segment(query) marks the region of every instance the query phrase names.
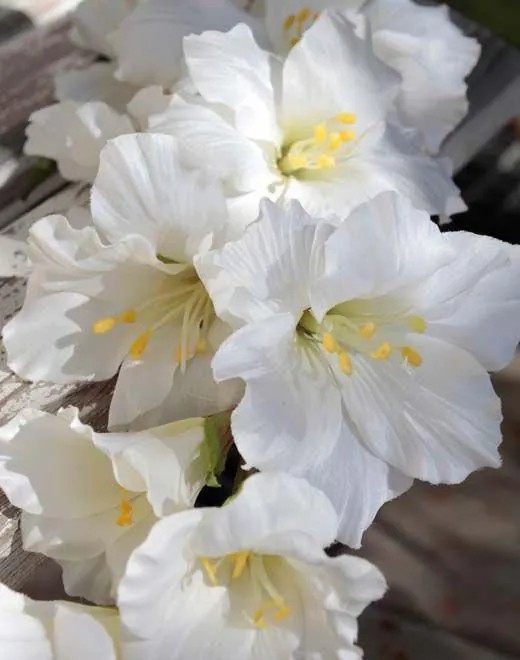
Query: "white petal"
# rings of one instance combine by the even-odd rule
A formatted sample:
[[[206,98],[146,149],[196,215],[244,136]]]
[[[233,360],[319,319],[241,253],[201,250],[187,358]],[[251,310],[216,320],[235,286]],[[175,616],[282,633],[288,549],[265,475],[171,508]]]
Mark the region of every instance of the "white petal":
[[[176,140],[166,135],[133,134],[111,141],[102,152],[99,172],[92,191],[91,206],[96,225],[113,241],[124,238],[129,233],[139,234],[149,240],[161,256],[182,263],[188,261],[198,250],[207,237],[220,230],[225,223],[226,215],[224,198],[219,185],[198,172],[193,172],[184,168],[179,159]],[[164,181],[170,182],[165,187]]]
[[[282,120],[284,126],[294,129],[316,125],[342,112],[355,113],[357,118],[357,129],[361,133],[369,126],[384,119],[398,90],[399,76],[374,56],[369,39],[363,40],[355,35],[354,28],[342,14],[325,12],[303,36],[300,42],[290,52],[285,63],[283,73]]]
[[[302,10],[306,9],[310,10],[315,14],[319,14],[324,10],[336,8],[345,11],[354,11],[358,9],[364,4],[365,0],[284,0],[282,7],[279,0],[264,0],[266,28],[270,39],[277,52],[282,53],[287,53],[291,48],[291,39],[295,38],[298,33],[297,29],[298,23],[296,23],[292,29],[284,29],[284,23],[292,15],[298,15]],[[305,30],[312,25],[312,21],[307,21],[301,25]]]
[[[223,344],[213,363],[216,379],[239,377],[246,381],[246,393],[232,417],[232,429],[237,446],[248,464],[264,470],[290,470],[296,474],[304,474],[309,467],[330,454],[339,435],[341,423],[341,408],[339,392],[325,362],[298,343],[294,335],[294,320],[288,315],[279,315],[242,328]]]
[[[193,167],[202,169],[217,178],[229,181],[237,191],[248,192],[254,189],[264,190],[267,196],[269,184],[282,180],[280,174],[269,161],[269,155],[260,146],[243,135],[225,118],[214,109],[176,98],[164,113],[150,119],[150,131],[170,134],[178,139],[181,156],[186,163]],[[258,214],[257,208],[249,221],[255,220]]]
[[[192,79],[198,91],[206,101],[225,106],[233,110],[235,126],[240,133],[252,139],[279,144],[281,137],[276,115],[276,103],[277,91],[276,86],[278,64],[274,57],[258,47],[251,31],[246,25],[239,24],[226,34],[218,32],[206,32],[199,36],[188,36],[183,43],[187,65]]]
[[[209,29],[224,31],[229,29],[239,22],[252,20],[229,0],[214,0],[210,3],[204,0],[149,0],[131,14],[111,36],[110,40],[118,59],[120,78],[142,86],[156,83],[169,88],[178,78],[181,71],[183,37],[193,33],[197,34]]]
[[[376,298],[429,277],[450,260],[454,259],[457,253],[450,243],[431,220],[427,213],[414,209],[406,197],[390,192],[381,194],[355,209],[325,243],[325,264],[323,276],[311,285],[312,307],[319,319],[338,303],[351,300]]]
[[[140,0],[111,0],[107,2],[103,0],[84,0],[73,15],[74,29],[72,33],[73,41],[80,46],[96,51],[109,57],[113,55],[113,50],[107,38],[110,33],[118,27],[123,18],[131,12]]]
[[[428,322],[428,333],[447,342],[452,343],[469,352],[488,370],[497,371],[503,368],[513,359],[520,334],[520,294],[518,284],[520,279],[519,260],[510,255],[511,246],[491,238],[463,232],[445,233],[445,239],[455,251],[456,258],[433,274],[414,293],[414,312],[424,316]]]
[[[0,585],[0,656],[10,660],[53,660],[53,654],[44,625],[36,618],[24,612],[27,600],[23,595],[10,590],[4,585]]]
[[[96,514],[118,504],[119,495],[110,460],[92,444],[92,429],[81,424],[76,417],[70,422],[69,413],[63,413],[57,416],[43,413],[16,427],[17,423],[13,423],[10,428],[17,431],[10,437],[3,437],[1,446],[0,481],[12,503],[28,512],[37,514],[42,513],[47,516],[74,519]]]
[[[275,555],[290,555],[304,559],[308,557],[314,560],[321,556],[322,549],[332,543],[336,536],[338,521],[337,516],[329,500],[321,491],[309,485],[306,480],[280,473],[276,474],[255,474],[244,482],[238,496],[219,509],[206,509],[203,517],[193,536],[193,550],[197,555],[218,557],[242,550],[252,550],[260,554]]]
[[[190,510],[164,518],[155,524],[145,542],[134,552],[129,561],[118,591],[118,602],[123,623],[139,637],[150,637],[157,634],[169,617],[171,602],[189,568],[190,557],[184,555],[184,548],[189,544],[191,534],[199,522],[202,515],[202,510]]]
[[[172,95],[166,92],[162,86],[158,85],[152,85],[139,90],[127,105],[128,112],[136,121],[139,128],[144,131],[150,128],[150,118],[155,115],[159,115],[167,110],[172,99]]]
[[[107,141],[119,135],[134,132],[134,127],[128,117],[117,113],[105,103],[98,101],[92,101],[84,104],[64,102],[53,105],[33,113],[30,118],[30,123],[27,129],[27,140],[24,147],[25,153],[30,155],[43,156],[57,161],[58,167],[64,178],[74,181],[93,181],[98,168],[100,151]]]
[[[342,394],[348,412],[357,428],[362,440],[373,453],[410,476],[436,483],[457,483],[465,479],[470,472],[485,466],[497,467],[501,464],[497,448],[501,441],[500,425],[501,421],[500,402],[493,390],[488,374],[467,352],[426,335],[412,334],[409,340],[412,347],[423,357],[423,363],[411,373],[397,359],[387,362],[358,357],[353,360],[354,376],[342,378]]]
[[[54,624],[54,641],[56,660],[91,660],[95,658],[99,660],[116,660],[116,654],[113,641],[104,626],[89,614],[83,611],[64,605],[56,606],[56,614]]]
[[[55,75],[55,95],[58,101],[70,101],[81,104],[91,101],[103,101],[119,112],[125,112],[127,104],[135,93],[135,88],[119,81],[114,78],[115,69],[113,64],[106,62],[97,62],[84,69],[65,71]]]
[[[413,480],[374,455],[364,447],[354,431],[345,420],[340,436],[332,453],[323,460],[317,460],[305,474],[305,478],[314,486],[324,492],[335,507],[339,520],[339,529],[337,533],[337,540],[351,547],[360,548],[363,533],[370,526],[379,510],[386,502],[393,499],[410,488]]]
[[[409,0],[375,0],[368,5],[366,12],[372,31],[375,52],[382,60],[401,74],[403,79],[398,100],[398,108],[405,123],[421,131],[430,152],[437,152],[444,138],[462,119],[467,112],[466,85],[464,81],[474,67],[480,55],[480,46],[476,40],[465,36],[450,19],[448,7],[422,7]]]
[[[64,588],[67,594],[74,598],[84,598],[90,602],[105,605],[112,605],[114,601],[113,597],[112,582],[112,576],[103,553],[92,558],[84,558],[80,560],[65,560],[61,559],[57,560],[62,569],[62,579]]]
[[[98,320],[116,315],[141,303],[164,277],[150,245],[138,236],[130,237],[116,246],[103,247],[92,228],[74,230],[58,215],[39,221],[32,229],[30,240],[30,256],[33,263],[33,271],[24,305],[20,313],[4,327],[3,336],[8,355],[8,363],[15,372],[28,379],[67,383],[82,379],[105,379],[114,375],[136,337],[145,330],[142,323],[119,324],[110,333],[100,335],[93,332],[92,326]]]
[[[135,433],[113,434],[96,434],[93,442],[110,456],[114,462],[116,477],[119,483],[128,490],[137,491],[144,491],[157,516],[161,516],[167,513],[193,506],[198,493],[204,485],[205,473],[196,474],[191,468],[200,451],[200,447],[204,439],[204,419],[188,419],[183,421]]]
[[[297,320],[309,306],[309,285],[320,273],[322,266],[323,244],[335,227],[326,223],[320,223],[305,213],[299,204],[293,203],[285,211],[266,200],[262,205],[259,221],[250,226],[240,240],[228,244],[221,249],[201,255],[196,261],[196,268],[213,300],[217,314],[236,327],[244,321],[255,321],[277,313],[292,313]]]

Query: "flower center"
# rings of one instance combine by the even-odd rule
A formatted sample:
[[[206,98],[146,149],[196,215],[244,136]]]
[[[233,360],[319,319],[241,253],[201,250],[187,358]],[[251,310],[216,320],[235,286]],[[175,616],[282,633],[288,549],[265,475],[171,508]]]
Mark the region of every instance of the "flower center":
[[[320,13],[314,13],[310,8],[304,8],[296,14],[289,14],[285,19],[283,23],[283,27],[286,40],[291,47],[295,46],[301,39],[305,31],[312,26],[319,17]]]
[[[121,324],[139,324],[142,330],[130,346],[128,355],[135,360],[139,360],[143,356],[154,333],[167,324],[175,323],[180,326],[180,337],[172,358],[184,369],[187,362],[196,354],[205,353],[207,349],[207,334],[215,315],[212,303],[194,268],[190,266],[176,275],[166,276],[158,293],[134,308],[125,310],[113,316],[100,319],[93,324],[92,331],[100,335],[108,333]]]
[[[339,114],[335,117],[313,127],[311,136],[296,141],[284,147],[282,157],[278,163],[280,171],[287,176],[292,175],[301,170],[325,170],[335,168],[339,159],[348,155],[351,151],[351,143],[356,139],[356,132],[350,128],[345,127],[355,125],[357,119],[355,114],[345,112]]]
[[[337,355],[339,366],[343,374],[351,376],[354,372],[351,354],[361,354],[377,361],[388,361],[397,354],[402,363],[418,369],[422,363],[422,357],[415,349],[403,341],[410,332],[420,334],[426,332],[427,324],[424,318],[417,316],[378,317],[371,315],[352,314],[348,302],[334,308],[327,313],[322,322],[318,323],[310,311],[306,311],[300,320],[298,328],[305,338],[321,346],[327,353]]]
[[[116,520],[116,524],[121,527],[129,526],[133,526],[133,505],[128,497],[130,493],[120,486],[121,492],[121,500],[119,510],[119,515]]]
[[[258,555],[250,551],[241,551],[216,559],[205,557],[199,558],[211,586],[227,586],[231,589],[234,582],[242,581],[241,590],[247,589],[250,595],[250,600],[254,603],[250,611],[245,613],[247,621],[256,628],[263,629],[276,624],[289,616],[291,611],[287,604],[285,599],[276,588],[269,574],[269,568],[273,563],[282,561],[278,557]]]

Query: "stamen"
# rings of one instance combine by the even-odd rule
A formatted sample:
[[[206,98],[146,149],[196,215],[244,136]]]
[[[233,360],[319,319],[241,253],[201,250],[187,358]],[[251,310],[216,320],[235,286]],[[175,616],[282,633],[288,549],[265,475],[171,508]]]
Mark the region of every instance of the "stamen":
[[[131,309],[125,311],[119,316],[119,320],[123,323],[127,324],[131,324],[135,322],[137,317],[137,314],[135,310]]]
[[[343,143],[342,135],[337,132],[333,132],[335,133],[331,133],[329,141],[329,147],[331,150],[335,150],[339,148]]]
[[[296,17],[294,14],[289,14],[284,21],[283,26],[284,31],[289,31],[295,23]]]
[[[110,331],[114,328],[117,323],[116,318],[112,317],[108,317],[99,320],[93,324],[92,329],[95,334],[104,334]]]
[[[213,586],[218,586],[217,569],[214,563],[209,559],[203,556],[200,560],[203,566],[208,578]]]
[[[201,338],[197,343],[196,348],[196,350],[195,348],[197,354],[203,354],[207,353],[208,349],[207,342],[204,338]]]
[[[369,322],[362,325],[359,331],[360,335],[367,340],[372,338],[375,333],[377,329],[377,328],[376,324],[372,322]]]
[[[352,113],[342,112],[336,116],[337,121],[343,124],[355,124],[357,120],[357,118],[356,114]]]
[[[310,9],[308,8],[304,8],[297,14],[296,19],[298,23],[304,23],[311,17],[312,13]]]
[[[253,616],[253,621],[254,625],[258,628],[263,629],[267,628],[268,625],[264,617],[265,611],[262,607],[257,610],[256,611]]]
[[[290,46],[293,47],[298,44],[301,38],[299,37],[292,37],[290,41]]]
[[[342,351],[339,355],[339,360],[340,368],[343,373],[348,376],[352,375],[353,371],[352,361],[346,351]]]
[[[410,347],[406,346],[401,349],[402,356],[411,366],[416,367],[420,367],[423,362],[422,356],[416,351]]]
[[[355,131],[349,129],[345,130],[344,130],[340,133],[342,141],[346,142],[351,141],[355,139],[357,135]]]
[[[325,350],[329,353],[335,353],[338,347],[335,339],[331,333],[324,333],[322,340],[322,344]]]
[[[325,124],[320,124],[315,127],[314,132],[315,141],[319,144],[323,143],[326,141],[328,133],[327,128]]]
[[[373,359],[380,360],[387,360],[390,355],[392,351],[392,347],[388,342],[384,342],[374,351],[369,354]]]
[[[123,500],[120,505],[120,514],[116,522],[117,526],[131,526],[133,523],[133,507],[131,503],[127,500]]]
[[[294,155],[289,155],[288,159],[292,169],[296,170],[301,169],[307,167],[308,163],[308,159],[304,156]]]
[[[240,577],[244,571],[250,556],[252,552],[248,551],[243,551],[234,554],[230,556],[230,560],[234,562],[234,566],[231,578],[236,579]]]
[[[427,322],[423,317],[419,316],[411,316],[406,319],[409,326],[413,331],[421,334],[425,332],[427,328]]]
[[[145,351],[148,345],[151,335],[151,331],[147,330],[141,335],[137,338],[131,346],[129,352],[130,357],[135,360],[139,359]]]
[[[274,616],[275,620],[280,621],[288,617],[290,613],[290,608],[286,605],[284,605],[278,609]]]
[[[319,168],[326,169],[331,169],[335,167],[336,163],[335,158],[326,154],[322,154],[317,159],[317,164]]]

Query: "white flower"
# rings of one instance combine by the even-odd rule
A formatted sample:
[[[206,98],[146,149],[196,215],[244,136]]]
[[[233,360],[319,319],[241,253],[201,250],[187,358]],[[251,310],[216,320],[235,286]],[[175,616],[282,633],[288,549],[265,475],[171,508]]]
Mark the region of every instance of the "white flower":
[[[409,130],[389,122],[400,78],[372,54],[370,42],[357,37],[351,24],[339,14],[325,13],[302,37],[283,62],[258,47],[249,28],[241,24],[226,34],[211,32],[184,38],[186,61],[192,81],[201,97],[173,99],[169,109],[154,119],[151,130],[174,134],[178,139],[183,156],[194,166],[202,168],[225,181],[230,211],[239,229],[257,217],[259,200],[266,196],[282,204],[292,199],[299,200],[307,211],[316,214],[343,213],[383,191],[398,190],[409,197],[417,207],[433,213],[453,213],[466,209],[451,178],[448,161],[436,161],[421,152],[421,146]]]
[[[72,16],[74,27],[72,31],[72,39],[77,45],[97,52],[108,57],[113,57],[114,53],[112,46],[108,38],[111,33],[118,28],[123,19],[133,11],[142,0],[83,0]]]
[[[110,41],[118,62],[118,77],[141,86],[156,84],[169,88],[179,80],[183,71],[182,42],[185,36],[193,33],[198,34],[209,29],[226,31],[239,23],[246,23],[259,29],[262,23],[239,8],[234,0],[148,0],[128,16],[110,36]]]
[[[200,259],[197,266],[210,291],[217,313],[234,324],[247,323],[222,345],[213,363],[216,380],[241,377],[247,384],[245,397],[233,415],[232,428],[237,447],[248,464],[262,470],[284,470],[304,476],[330,496],[341,517],[339,540],[356,546],[381,504],[410,486],[413,477],[433,482],[457,483],[481,466],[499,466],[500,406],[486,370],[500,370],[512,359],[517,342],[520,314],[518,261],[509,257],[511,247],[492,239],[465,233],[442,234],[425,213],[414,210],[406,199],[388,192],[357,208],[338,229],[312,219],[295,203],[286,213],[266,201],[261,220],[250,227],[242,239]]]
[[[31,115],[29,125],[26,132],[27,138],[24,148],[26,154],[46,157],[55,160],[63,177],[73,181],[93,181],[98,169],[100,152],[108,140],[117,136],[134,132],[134,127],[129,117],[119,114],[105,103],[100,101],[94,101],[82,104],[68,101],[49,106],[37,111]]]
[[[220,509],[198,509],[173,515],[157,523],[144,543],[132,554],[118,593],[121,620],[135,638],[124,644],[128,659],[167,660],[184,660],[207,657],[213,660],[281,658],[360,658],[361,652],[355,645],[357,630],[356,619],[369,602],[382,596],[385,588],[384,578],[375,567],[363,559],[345,556],[330,559],[322,549],[333,541],[337,530],[337,517],[326,497],[303,480],[288,476],[259,474],[251,477],[244,483],[238,495]]]
[[[342,10],[361,32],[370,29],[375,54],[386,64],[402,75],[397,102],[397,109],[404,123],[420,131],[430,152],[437,152],[444,138],[460,122],[467,112],[466,86],[465,79],[474,67],[480,55],[480,46],[476,40],[466,36],[451,22],[448,7],[423,7],[410,0],[372,0],[368,2],[361,0],[265,0],[265,24],[271,43],[277,52],[286,53],[299,41],[302,35],[317,19],[322,11],[328,8]]]
[[[70,595],[84,597],[93,602],[110,603],[129,555],[144,538],[158,517],[191,507],[212,468],[203,451],[205,424],[203,419],[191,419],[132,434],[99,434],[80,422],[76,409],[66,409],[55,415],[26,409],[0,430],[0,485],[12,503],[22,510],[21,527],[24,549],[49,555],[62,565],[65,588]]]
[[[68,602],[56,601],[35,601],[21,594],[13,591],[4,585],[0,585],[0,657],[6,660],[81,660],[93,658],[97,660],[116,660],[119,632],[119,618],[116,610],[80,605]]]
[[[185,169],[179,161],[175,140],[170,136],[138,134],[120,137],[108,144],[102,155],[99,173],[92,191],[91,206],[95,228],[73,229],[62,216],[50,216],[32,227],[29,250],[33,271],[23,309],[3,330],[10,367],[24,378],[64,383],[88,379],[103,380],[119,374],[110,412],[110,426],[121,426],[138,420],[141,428],[187,417],[205,416],[231,407],[240,391],[235,386],[221,387],[214,382],[210,366],[212,354],[228,330],[215,316],[212,303],[192,264],[194,255],[219,244],[227,219],[221,188],[203,174]],[[100,235],[111,243],[102,244]]]

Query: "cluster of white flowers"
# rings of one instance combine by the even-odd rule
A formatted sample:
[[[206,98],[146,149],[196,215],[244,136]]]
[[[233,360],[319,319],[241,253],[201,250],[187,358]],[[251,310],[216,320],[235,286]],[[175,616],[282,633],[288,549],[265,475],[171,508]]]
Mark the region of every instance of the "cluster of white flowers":
[[[0,429],[0,486],[20,512],[24,548],[50,556],[61,565],[66,593],[97,605],[36,601],[0,587],[0,656],[11,659],[187,660],[356,659],[363,654],[356,644],[358,614],[385,591],[385,579],[372,564],[354,555],[326,553],[334,541],[357,548],[381,505],[409,489],[415,477],[433,483],[459,483],[477,468],[499,465],[501,411],[488,374],[504,367],[513,357],[520,328],[520,258],[509,244],[463,232],[442,234],[430,215],[445,217],[465,209],[447,162],[435,156],[442,141],[467,112],[465,78],[478,60],[479,46],[451,23],[445,7],[424,7],[407,0],[270,0],[239,6],[238,0],[85,0],[75,15],[74,41],[104,57],[86,69],[57,76],[57,103],[32,115],[26,152],[55,159],[63,176],[92,186],[88,208],[39,220],[29,233],[31,272],[23,310],[2,330],[10,367],[24,379],[68,383],[116,378],[106,434],[82,424],[75,408],[52,414],[26,409]],[[219,486],[227,497],[222,507],[198,507],[200,494]]]

